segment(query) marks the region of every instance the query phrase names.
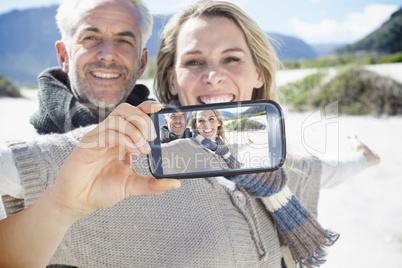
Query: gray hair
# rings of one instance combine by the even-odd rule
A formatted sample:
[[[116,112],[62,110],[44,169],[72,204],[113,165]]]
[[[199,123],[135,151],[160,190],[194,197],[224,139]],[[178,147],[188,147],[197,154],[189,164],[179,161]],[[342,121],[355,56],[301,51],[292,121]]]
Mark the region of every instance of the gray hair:
[[[190,113],[186,112],[183,112],[179,110],[175,112],[165,113],[164,116],[165,114],[165,118],[169,118],[170,115],[174,113],[181,114],[179,113],[184,113],[186,117],[187,118],[188,118],[188,114]]]
[[[70,46],[70,41],[79,22],[83,14],[101,4],[107,2],[114,1],[112,0],[64,0],[61,4],[58,9],[56,17],[56,22],[59,30],[61,34],[62,40],[69,52]],[[145,3],[141,0],[124,0],[127,2],[132,4],[138,11],[140,15],[140,19],[141,45],[141,52],[145,45],[152,33],[152,28],[153,20],[152,15],[149,10]]]

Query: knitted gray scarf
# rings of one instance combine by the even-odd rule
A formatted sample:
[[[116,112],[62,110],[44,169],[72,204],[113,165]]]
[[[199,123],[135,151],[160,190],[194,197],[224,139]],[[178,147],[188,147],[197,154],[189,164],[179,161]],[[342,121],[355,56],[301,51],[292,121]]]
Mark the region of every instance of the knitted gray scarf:
[[[38,77],[39,94],[38,92],[39,106],[38,111],[33,114],[30,121],[39,134],[60,133],[65,133],[79,127],[87,126],[93,124],[97,124],[105,119],[94,114],[89,108],[97,109],[93,105],[80,103],[74,96],[71,90],[68,76],[60,67],[55,67],[44,70]],[[143,85],[136,85],[127,99],[126,102],[136,106],[148,99],[149,91],[147,87]]]

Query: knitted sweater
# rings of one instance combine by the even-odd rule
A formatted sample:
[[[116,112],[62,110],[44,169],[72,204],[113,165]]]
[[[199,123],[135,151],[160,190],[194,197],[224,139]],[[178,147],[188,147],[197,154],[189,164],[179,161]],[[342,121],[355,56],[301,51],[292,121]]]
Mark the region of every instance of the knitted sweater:
[[[235,267],[279,267],[281,258],[276,231],[262,202],[241,189],[232,192],[212,178],[182,180],[182,187],[175,191],[170,191],[158,196],[142,196],[128,198],[107,209],[94,211],[71,226],[51,260],[51,264],[66,264],[81,267]],[[49,185],[54,182],[58,169],[82,136],[93,127],[88,127],[65,134],[38,137],[35,141],[29,143],[23,142],[10,143],[25,191],[25,206],[31,205]],[[287,159],[285,164],[288,168],[289,186],[292,191],[312,214],[316,214],[322,163],[315,158],[302,159]],[[149,175],[146,157],[141,157],[134,162],[135,169],[140,173]],[[19,204],[10,199],[4,203],[8,214],[18,211]]]

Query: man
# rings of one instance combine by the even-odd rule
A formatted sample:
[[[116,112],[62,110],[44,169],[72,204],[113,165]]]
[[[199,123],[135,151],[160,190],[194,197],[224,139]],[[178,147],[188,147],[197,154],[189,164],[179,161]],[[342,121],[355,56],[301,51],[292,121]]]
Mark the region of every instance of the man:
[[[66,133],[76,128],[96,124],[102,121],[120,104],[124,102],[136,106],[148,99],[149,91],[144,85],[136,85],[136,81],[144,73],[148,59],[148,50],[144,47],[152,32],[152,16],[145,4],[140,0],[93,0],[89,1],[71,0],[65,0],[59,7],[56,18],[62,39],[56,42],[56,48],[57,56],[60,67],[50,68],[41,73],[38,78],[39,94],[39,109],[31,118],[31,122],[39,134]],[[0,170],[7,171],[0,174],[0,191],[8,214],[12,214],[24,208],[24,204],[30,203],[25,197],[22,178],[18,171],[11,150],[1,147],[2,160],[0,164]],[[57,136],[52,135],[45,138],[50,139]]]
[[[160,130],[161,136],[161,143],[165,143],[181,138],[188,138],[192,137],[192,134],[189,128],[185,128],[187,127],[189,121],[187,113],[183,112],[176,112],[178,113],[173,113],[165,114],[164,123],[165,121],[165,126],[162,126]]]
[[[144,85],[135,85],[136,81],[144,73],[148,59],[148,50],[144,47],[152,31],[152,16],[141,1],[134,0],[130,1],[108,1],[104,9],[98,9],[92,12],[93,5],[101,5],[95,1],[91,1],[89,5],[84,1],[64,1],[59,8],[56,19],[63,40],[56,42],[57,57],[61,68],[51,68],[41,73],[38,78],[39,90],[39,110],[31,117],[31,122],[39,134],[56,133],[64,133],[81,126],[99,123],[120,103],[127,102],[135,106],[148,99],[149,91]]]

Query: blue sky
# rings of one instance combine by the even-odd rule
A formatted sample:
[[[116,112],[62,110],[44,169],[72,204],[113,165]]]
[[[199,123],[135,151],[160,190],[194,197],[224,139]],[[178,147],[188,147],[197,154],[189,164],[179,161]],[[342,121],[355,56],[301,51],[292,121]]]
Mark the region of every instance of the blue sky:
[[[402,6],[402,0],[233,0],[233,2],[242,7],[244,11],[252,17],[265,31],[279,33],[298,37],[310,44],[341,43],[353,43],[366,35],[378,27],[389,18],[392,13]],[[7,12],[13,9],[23,9],[54,4],[59,4],[61,0],[18,0],[14,1],[4,1],[0,7],[0,14]],[[152,13],[157,14],[173,13],[178,10],[181,4],[192,0],[145,0]]]

